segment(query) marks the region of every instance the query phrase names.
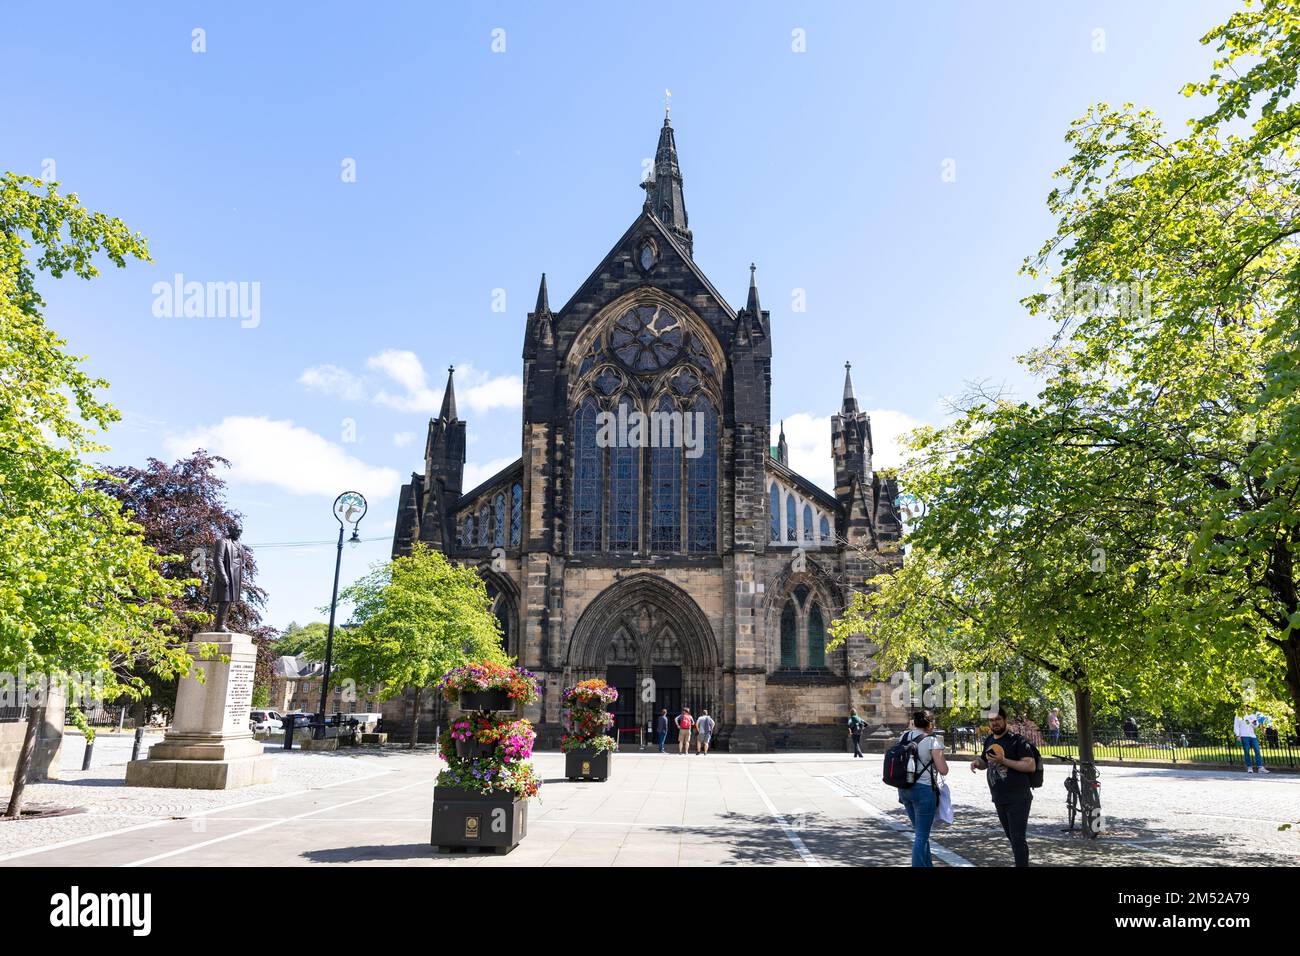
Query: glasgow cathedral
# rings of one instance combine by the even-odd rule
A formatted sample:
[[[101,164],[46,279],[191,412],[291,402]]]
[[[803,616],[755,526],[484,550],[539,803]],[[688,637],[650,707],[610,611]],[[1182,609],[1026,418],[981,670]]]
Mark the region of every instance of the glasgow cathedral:
[[[423,469],[401,489],[393,554],[405,554],[415,540],[481,569],[509,652],[543,680],[543,701],[527,715],[537,723],[540,745],[559,739],[561,690],[580,680],[599,676],[620,690],[615,710],[621,745],[634,745],[661,709],[707,708],[718,722],[717,745],[748,752],[789,747],[842,750],[846,744],[845,721],[852,707],[875,729],[905,720],[873,673],[873,646],[855,635],[833,653],[825,650],[828,626],[869,579],[901,561],[894,483],[873,471],[871,420],[858,406],[847,362],[842,407],[831,419],[835,488],[831,494],[790,469],[784,433],[771,443],[770,374],[774,332],[751,266],[745,307],[736,311],[695,264],[673,127],[665,116],[641,212],[567,303],[552,309],[545,273],[523,331],[523,421],[520,459],[475,488],[463,489],[467,422],[459,418],[451,373],[439,415],[429,423]],[[600,418],[618,412],[686,412],[698,424],[699,447],[600,441]],[[409,725],[411,694],[387,704],[394,728]],[[439,702],[424,694],[428,730],[445,719]]]

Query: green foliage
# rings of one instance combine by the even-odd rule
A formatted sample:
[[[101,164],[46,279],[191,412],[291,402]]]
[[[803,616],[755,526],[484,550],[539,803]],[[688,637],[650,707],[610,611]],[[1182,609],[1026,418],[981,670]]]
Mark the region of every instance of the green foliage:
[[[171,603],[180,585],[161,576],[159,557],[142,540],[140,531],[99,486],[104,476],[82,459],[106,449],[93,437],[120,417],[98,394],[107,383],[89,377],[42,318],[43,301],[37,291],[37,270],[89,279],[98,274],[93,261],[100,252],[120,268],[127,258],[149,259],[143,240],[118,220],[82,208],[75,194],[60,196],[56,186],[11,173],[0,178],[0,510],[4,515],[4,533],[0,535],[0,669],[59,676],[74,674],[102,680],[105,698],[145,693],[145,684],[133,668],[142,657],[160,674],[173,675],[186,672],[190,660],[184,650],[168,646],[164,631],[172,622]],[[34,267],[27,257],[31,249],[39,250]]]
[[[93,744],[96,733],[89,723],[82,710],[74,705],[69,705],[66,711],[66,723],[72,725],[83,733],[87,746]]]
[[[336,628],[334,639],[334,663],[340,678],[351,678],[359,686],[379,686],[379,699],[389,699],[408,687],[420,689],[432,686],[445,672],[474,659],[509,664],[502,648],[498,626],[484,583],[473,568],[452,564],[441,554],[417,543],[409,556],[400,557],[379,566],[340,593],[340,602],[352,603],[354,608],[348,628]]]
[[[312,622],[302,627],[292,623],[272,645],[272,652],[279,656],[304,656],[310,660],[323,661],[328,628],[326,622]],[[336,628],[336,640],[338,637],[339,628]]]
[[[1186,90],[1215,100],[1210,113],[1174,138],[1148,110],[1099,104],[1074,123],[1065,139],[1073,151],[1047,201],[1058,230],[1022,268],[1059,291],[1030,296],[1024,305],[1056,324],[1052,342],[1022,360],[1044,382],[1035,402],[1014,403],[1001,396],[972,395],[954,425],[918,431],[901,484],[929,505],[913,532],[909,562],[857,599],[832,636],[864,631],[885,647],[886,669],[916,653],[968,667],[1002,666],[1017,657],[1045,670],[1061,687],[1088,691],[1104,713],[1128,706],[1209,712],[1242,702],[1280,717],[1300,699],[1300,618],[1295,571],[1300,535],[1300,256],[1300,197],[1293,165],[1300,138],[1300,106],[1287,102],[1300,72],[1300,2],[1269,0],[1206,35],[1222,55],[1211,78]]]
[[[254,686],[251,701],[251,706],[257,708],[263,708],[269,706],[270,696],[270,688],[265,685]]]

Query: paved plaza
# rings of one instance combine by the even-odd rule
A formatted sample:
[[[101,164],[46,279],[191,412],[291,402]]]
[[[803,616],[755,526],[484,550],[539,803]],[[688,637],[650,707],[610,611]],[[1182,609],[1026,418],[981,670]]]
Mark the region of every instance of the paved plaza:
[[[609,783],[571,783],[563,778],[563,755],[539,752],[533,759],[545,782],[541,799],[530,804],[528,837],[509,856],[436,854],[429,845],[432,786],[441,763],[433,750],[377,749],[320,754],[268,748],[278,767],[275,784],[224,792],[128,788],[122,785],[131,737],[103,734],[97,741],[94,768],[80,772],[82,740],[69,737],[63,756],[63,780],[29,786],[29,806],[79,807],[85,812],[0,825],[0,866],[288,866],[324,864],[467,866],[738,866],[901,866],[909,862],[911,836],[893,790],[879,782],[879,755],[860,760],[842,754],[676,755],[620,752]],[[1252,777],[1240,772],[1104,767],[1101,771],[1109,834],[1092,845],[1060,830],[1064,826],[1063,769],[1048,765],[1045,786],[1036,796],[1028,835],[1034,864],[1184,866],[1216,864],[1300,865],[1300,830],[1277,830],[1300,817],[1300,775]],[[958,822],[934,833],[936,865],[1009,866],[1011,853],[988,800],[984,778],[956,760],[949,778]]]

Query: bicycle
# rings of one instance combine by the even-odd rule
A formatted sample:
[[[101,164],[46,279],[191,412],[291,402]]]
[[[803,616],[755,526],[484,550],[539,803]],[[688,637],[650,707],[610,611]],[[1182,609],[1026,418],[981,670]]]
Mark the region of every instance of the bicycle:
[[[1070,757],[1057,755],[1057,759],[1069,762],[1072,766],[1071,774],[1066,780],[1068,825],[1067,832],[1074,832],[1076,817],[1081,817],[1080,828],[1087,838],[1096,839],[1102,830],[1102,820],[1099,775],[1095,764],[1087,763],[1081,764]]]

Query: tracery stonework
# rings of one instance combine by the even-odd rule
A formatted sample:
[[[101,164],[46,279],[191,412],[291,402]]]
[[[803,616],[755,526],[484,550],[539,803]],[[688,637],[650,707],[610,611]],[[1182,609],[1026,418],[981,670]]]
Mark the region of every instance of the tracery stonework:
[[[476,488],[462,488],[467,424],[458,417],[451,372],[439,417],[430,422],[423,467],[401,491],[393,553],[402,554],[417,540],[483,570],[509,652],[544,679],[543,699],[533,712],[542,745],[556,739],[560,725],[559,693],[577,680],[601,676],[621,689],[616,716],[625,746],[661,709],[708,708],[718,722],[717,745],[747,752],[783,746],[842,749],[849,707],[882,729],[906,719],[888,703],[888,687],[869,683],[871,647],[858,637],[834,652],[824,652],[826,629],[870,577],[898,561],[899,520],[892,504],[897,490],[873,471],[870,419],[858,406],[847,366],[842,406],[832,419],[835,490],[823,490],[790,469],[783,430],[771,443],[770,374],[773,340],[794,332],[774,328],[761,306],[752,265],[745,308],[734,311],[694,262],[673,128],[665,118],[642,211],[599,266],[561,308],[552,311],[545,274],[523,329],[523,438],[520,459]],[[647,434],[625,427],[612,443],[600,423],[616,419],[648,422]],[[429,726],[443,720],[435,695],[426,695]],[[396,700],[391,716],[409,719],[406,700]]]

